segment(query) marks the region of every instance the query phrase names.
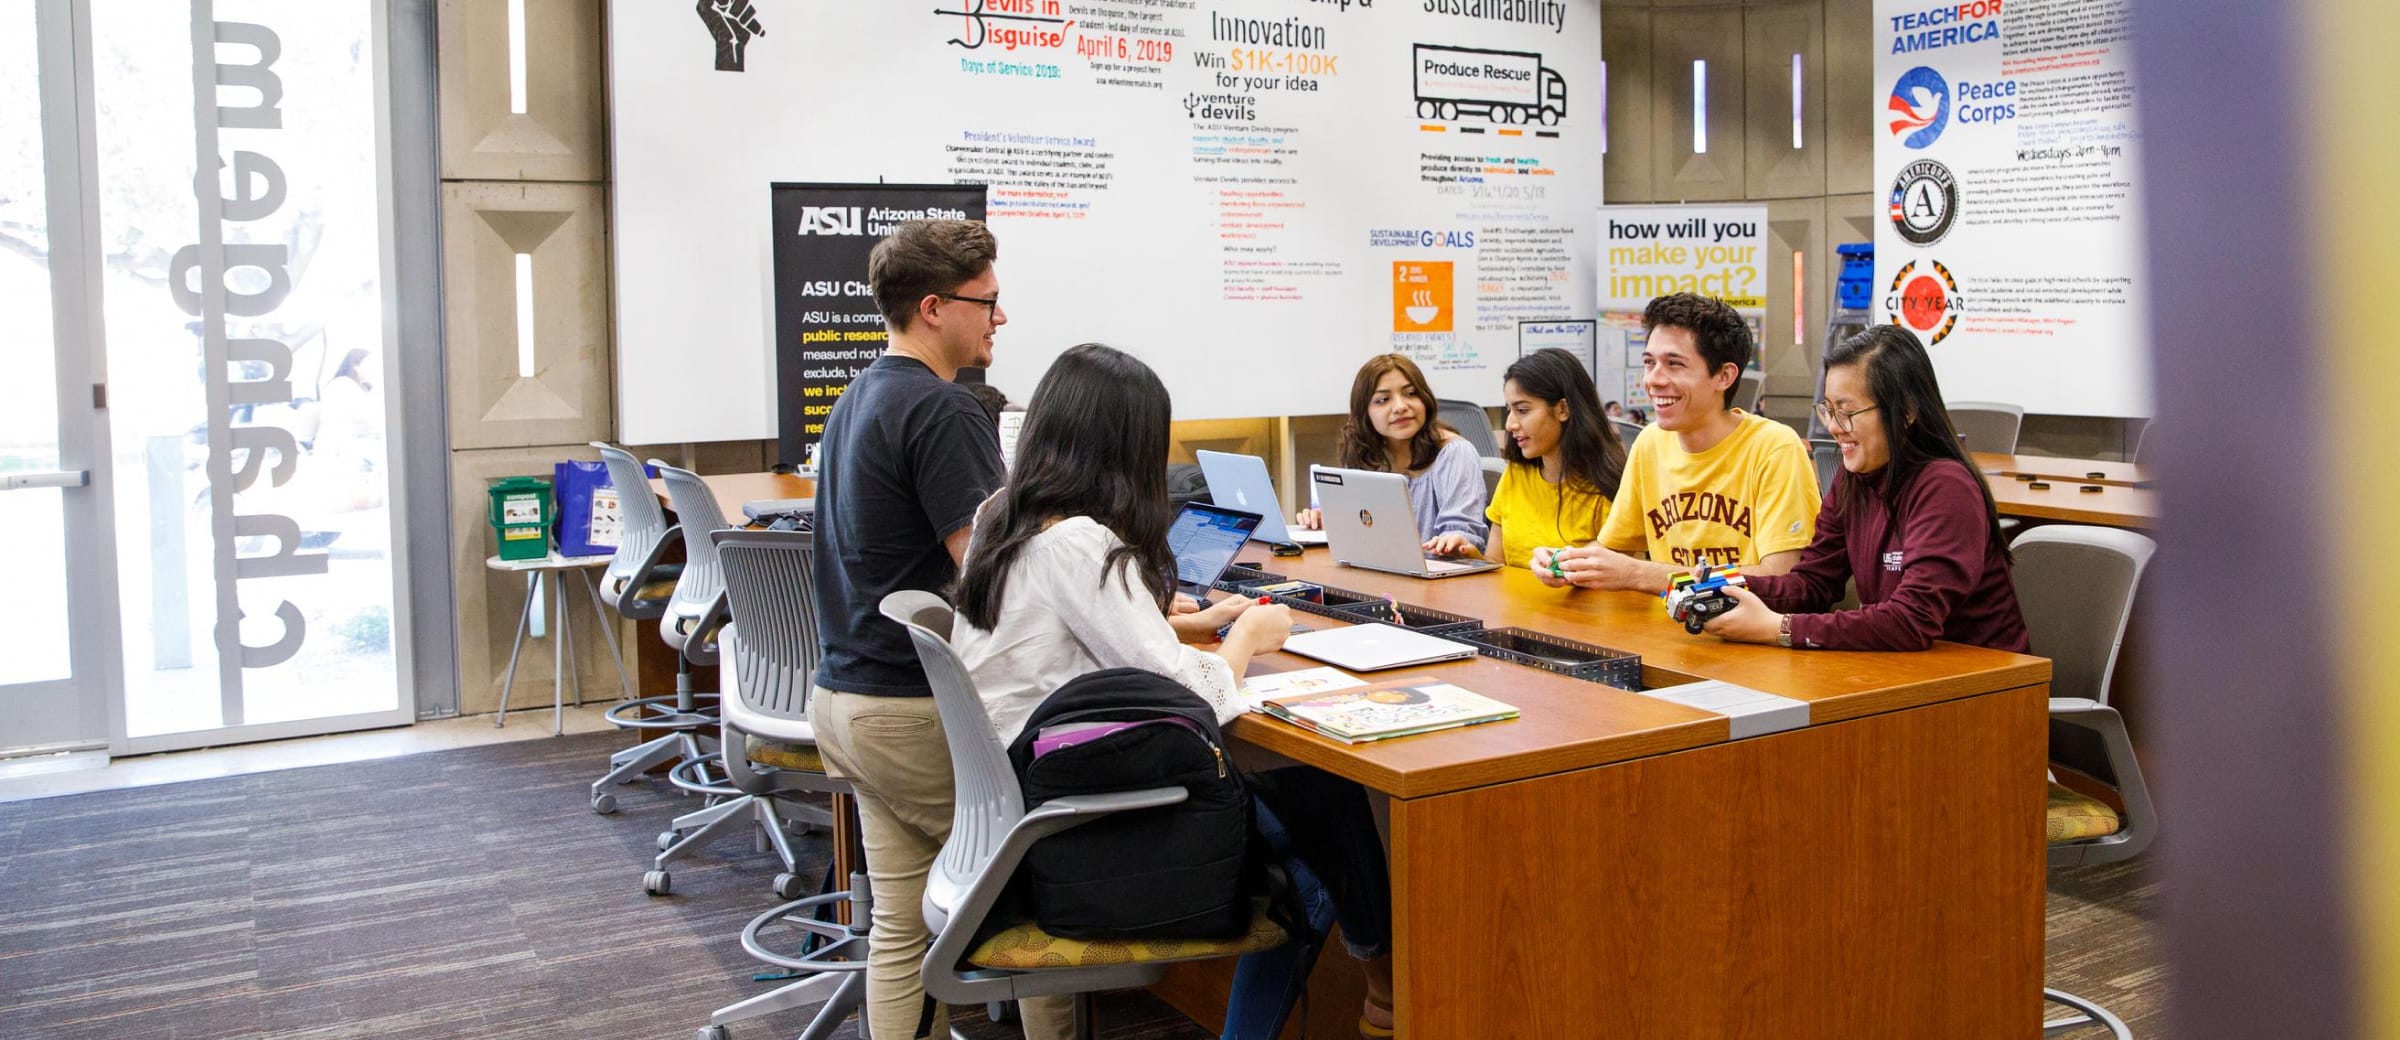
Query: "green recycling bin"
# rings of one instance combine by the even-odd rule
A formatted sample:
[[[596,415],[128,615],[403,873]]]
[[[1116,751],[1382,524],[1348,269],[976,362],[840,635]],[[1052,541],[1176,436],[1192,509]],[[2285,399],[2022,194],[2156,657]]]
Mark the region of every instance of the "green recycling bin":
[[[556,517],[551,481],[540,477],[520,476],[501,479],[490,485],[489,522],[497,533],[500,558],[506,560],[542,559],[549,554],[549,530]]]

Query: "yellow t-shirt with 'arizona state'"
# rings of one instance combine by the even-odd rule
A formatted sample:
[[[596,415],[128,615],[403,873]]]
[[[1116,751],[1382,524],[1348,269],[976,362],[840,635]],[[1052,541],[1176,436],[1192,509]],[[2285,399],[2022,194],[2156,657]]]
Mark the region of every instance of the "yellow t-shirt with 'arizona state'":
[[[1736,430],[1705,452],[1686,453],[1677,434],[1657,426],[1645,427],[1630,450],[1623,481],[1600,535],[1601,545],[1620,552],[1646,552],[1650,559],[1685,568],[1704,561],[1714,565],[1746,565],[1778,552],[1801,549],[1809,544],[1820,505],[1812,463],[1804,443],[1788,426],[1737,410]]]

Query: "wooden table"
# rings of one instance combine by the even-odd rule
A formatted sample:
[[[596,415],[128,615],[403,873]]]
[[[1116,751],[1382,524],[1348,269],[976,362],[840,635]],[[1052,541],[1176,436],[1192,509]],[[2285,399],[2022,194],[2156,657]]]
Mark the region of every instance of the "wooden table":
[[[2036,488],[2022,479],[1987,474],[1985,478],[2001,516],[2100,525],[2142,530],[2155,526],[2160,514],[2156,490],[2151,488],[2058,479],[2045,481],[2047,488]]]
[[[2042,480],[2136,487],[2154,487],[2156,478],[2143,466],[2135,463],[2106,460],[2064,458],[2030,455],[1976,452],[1972,456],[1979,469],[1988,476],[2015,477],[2026,475]]]
[[[1345,568],[1318,550],[1251,564],[1276,573],[1640,653],[1652,686],[1700,675],[1811,703],[1808,727],[1736,741],[1721,716],[1486,658],[1418,668],[1517,706],[1520,719],[1358,746],[1341,744],[1257,715],[1227,728],[1233,738],[1355,780],[1391,797],[1397,1001],[1402,1037],[1819,1037],[1889,1035],[2036,1038],[2039,1034],[2045,863],[2043,831],[2048,660],[1950,644],[1916,654],[1795,651],[1688,636],[1650,595],[1547,589],[1522,568],[1433,582]],[[1193,967],[1173,975],[1164,995],[1204,1025],[1222,1021],[1222,968]],[[1357,1010],[1354,995],[1311,1023],[1308,1036],[1336,1036]],[[1322,959],[1318,983],[1358,974],[1338,951]],[[1280,653],[1252,664],[1265,672],[1315,664]]]
[[[743,518],[742,506],[755,501],[814,497],[815,487],[813,479],[787,474],[755,472],[705,476],[701,478],[718,500],[721,511],[729,522],[740,524]],[[659,501],[671,510],[672,504],[662,479],[654,478],[648,482]]]

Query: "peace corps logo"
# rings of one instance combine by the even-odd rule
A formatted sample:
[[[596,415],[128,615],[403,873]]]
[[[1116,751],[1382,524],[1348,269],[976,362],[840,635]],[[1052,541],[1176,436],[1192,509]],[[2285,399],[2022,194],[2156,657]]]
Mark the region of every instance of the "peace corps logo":
[[[1887,100],[1887,109],[1891,116],[1888,126],[1891,134],[1902,137],[1902,144],[1911,149],[1927,148],[1942,134],[1950,118],[1951,96],[1949,85],[1939,72],[1927,66],[1917,66],[1906,71],[1896,81]]]
[[[1912,260],[1902,265],[1892,280],[1884,307],[1893,318],[1925,339],[1928,346],[1940,343],[1953,329],[1964,303],[1952,272],[1938,260],[1928,260],[1922,269],[1918,261]]]
[[[1898,234],[1909,243],[1921,246],[1935,244],[1947,234],[1955,219],[1959,197],[1958,185],[1953,173],[1940,163],[1929,159],[1914,161],[1904,168],[1892,184],[1889,197],[1888,216]]]

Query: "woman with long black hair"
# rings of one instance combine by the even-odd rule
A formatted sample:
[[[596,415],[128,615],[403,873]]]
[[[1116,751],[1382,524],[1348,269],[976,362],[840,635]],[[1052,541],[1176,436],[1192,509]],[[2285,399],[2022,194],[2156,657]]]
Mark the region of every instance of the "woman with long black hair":
[[[1839,344],[1825,359],[1825,396],[1816,409],[1840,449],[1843,468],[1826,498],[1812,541],[1790,573],[1748,577],[1748,588],[1733,590],[1738,608],[1710,622],[1706,630],[1723,638],[1804,648],[1919,651],[1939,639],[2023,653],[2029,643],[2009,572],[2010,553],[1999,528],[1995,503],[1948,417],[1931,361],[1913,332],[1889,324],[1873,326]],[[1852,611],[1831,610],[1854,578],[1862,606]]]
[[[1486,513],[1492,525],[1484,555],[1514,567],[1527,565],[1536,548],[1584,545],[1597,538],[1618,489],[1626,462],[1626,447],[1606,420],[1594,383],[1582,363],[1562,348],[1544,348],[1519,358],[1504,371],[1503,400],[1506,413],[1503,457],[1508,463]]]
[[[1289,608],[1236,597],[1169,622],[1176,573],[1166,540],[1173,516],[1165,481],[1171,405],[1167,390],[1147,364],[1108,346],[1084,343],[1061,354],[1041,380],[1030,401],[1008,482],[980,508],[955,595],[960,622],[951,640],[973,676],[1003,743],[1015,741],[1033,710],[1062,685],[1093,670],[1133,666],[1173,679],[1211,704],[1221,724],[1244,712],[1237,681],[1253,656],[1280,648],[1291,624]],[[1389,887],[1385,858],[1361,787],[1304,767],[1275,771],[1253,788],[1261,834],[1299,848],[1304,859],[1292,873],[1313,926],[1321,933],[1338,917],[1351,953],[1366,964],[1369,1008],[1361,1026],[1388,1029],[1390,1024]],[[1227,1013],[1226,1037],[1272,1040],[1307,977],[1306,958],[1290,946],[1242,958]],[[1213,640],[1220,627],[1226,633],[1212,651],[1184,641]]]

